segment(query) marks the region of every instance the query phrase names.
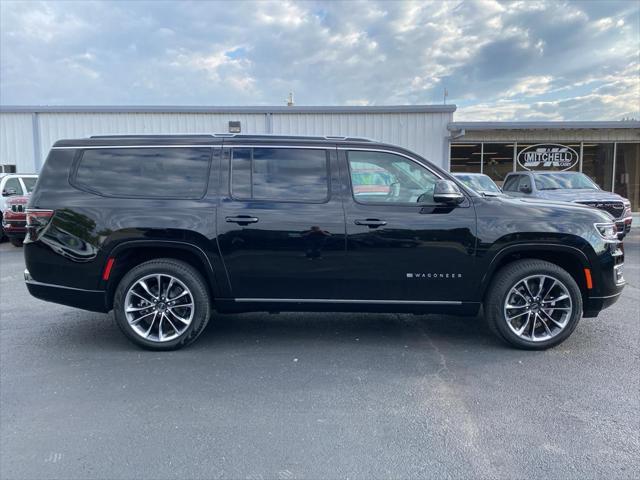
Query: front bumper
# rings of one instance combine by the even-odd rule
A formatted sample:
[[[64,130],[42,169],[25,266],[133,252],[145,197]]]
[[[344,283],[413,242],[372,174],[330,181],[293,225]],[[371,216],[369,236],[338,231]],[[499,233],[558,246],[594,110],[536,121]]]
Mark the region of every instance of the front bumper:
[[[608,258],[607,264],[603,265],[597,280],[598,284],[598,293],[594,296],[588,295],[585,299],[583,316],[588,318],[597,316],[600,311],[614,304],[619,299],[626,284],[624,277],[624,245],[621,243],[616,246],[612,247],[612,251]]]
[[[2,225],[4,232],[8,237],[13,238],[19,238],[24,239],[26,236],[27,230],[25,226],[11,222],[5,222],[3,221]]]
[[[612,305],[618,301],[622,293],[622,286],[619,292],[609,296],[599,297],[590,297],[585,304],[584,307],[583,317],[588,318],[592,318],[597,317],[600,311]]]
[[[4,210],[2,217],[2,226],[6,235],[12,238],[19,238],[24,239],[27,231],[26,226],[26,215],[21,212],[17,213],[10,210]]]

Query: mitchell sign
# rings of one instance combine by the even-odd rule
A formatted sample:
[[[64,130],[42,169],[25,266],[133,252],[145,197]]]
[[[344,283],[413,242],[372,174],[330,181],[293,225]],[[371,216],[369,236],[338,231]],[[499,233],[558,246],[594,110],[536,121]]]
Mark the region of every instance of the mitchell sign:
[[[556,144],[541,144],[530,146],[524,149],[519,153],[517,158],[520,165],[527,170],[543,169],[558,170],[568,170],[578,163],[579,157],[575,150],[567,146]]]

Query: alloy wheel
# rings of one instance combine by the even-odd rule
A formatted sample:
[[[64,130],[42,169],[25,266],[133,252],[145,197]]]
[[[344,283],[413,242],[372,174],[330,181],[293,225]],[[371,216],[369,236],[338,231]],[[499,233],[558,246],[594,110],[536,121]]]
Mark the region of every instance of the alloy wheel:
[[[182,281],[172,275],[164,274],[152,274],[137,280],[128,290],[125,298],[124,309],[128,324],[135,333],[147,341],[160,342],[167,342],[173,340],[183,334],[191,324],[194,314],[194,301],[192,293]]]
[[[539,274],[526,277],[516,282],[507,295],[504,304],[504,318],[511,331],[524,340],[535,342],[540,342],[548,340],[556,336],[563,331],[569,322],[573,312],[573,307],[568,288],[558,279],[552,276]]]

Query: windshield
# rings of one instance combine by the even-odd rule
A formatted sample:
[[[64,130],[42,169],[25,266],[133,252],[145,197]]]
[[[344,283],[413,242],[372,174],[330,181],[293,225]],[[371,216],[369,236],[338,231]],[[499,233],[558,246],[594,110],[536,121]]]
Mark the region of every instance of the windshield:
[[[491,179],[491,178],[485,175],[455,175],[459,180],[467,186],[478,192],[484,192],[501,193],[500,189],[497,186]]]
[[[535,185],[538,190],[576,189],[585,189],[598,190],[599,188],[595,183],[584,174],[575,172],[577,173],[555,173],[535,174]]]

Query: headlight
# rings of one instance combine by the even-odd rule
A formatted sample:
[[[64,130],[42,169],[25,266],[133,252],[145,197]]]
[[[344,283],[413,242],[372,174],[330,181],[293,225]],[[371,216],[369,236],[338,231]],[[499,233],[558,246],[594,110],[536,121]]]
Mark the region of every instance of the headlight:
[[[613,223],[595,223],[594,226],[602,238],[607,241],[613,241],[618,242],[617,231],[617,226]]]

